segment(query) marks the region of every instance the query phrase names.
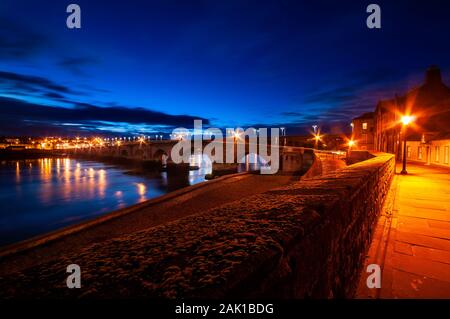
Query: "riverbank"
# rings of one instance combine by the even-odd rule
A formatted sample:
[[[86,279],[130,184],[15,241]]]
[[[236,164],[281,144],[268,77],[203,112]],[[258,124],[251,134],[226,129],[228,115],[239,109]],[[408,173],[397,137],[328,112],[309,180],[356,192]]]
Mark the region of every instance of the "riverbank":
[[[88,246],[170,222],[190,215],[201,214],[224,204],[253,195],[262,193],[274,188],[286,185],[299,177],[293,176],[261,175],[242,173],[221,177],[214,180],[181,189],[163,196],[101,217],[93,221],[74,226],[31,240],[5,248],[0,251],[0,275],[15,272],[47,262],[62,255],[72,254]]]
[[[65,157],[68,155],[62,151],[44,150],[46,149],[39,150],[41,149],[24,149],[18,150],[4,149],[0,149],[0,161],[19,160],[46,158],[52,157],[57,158]]]

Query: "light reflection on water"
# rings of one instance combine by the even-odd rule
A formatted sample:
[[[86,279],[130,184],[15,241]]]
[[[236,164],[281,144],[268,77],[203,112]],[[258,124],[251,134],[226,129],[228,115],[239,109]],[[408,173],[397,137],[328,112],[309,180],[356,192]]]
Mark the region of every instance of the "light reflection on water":
[[[28,238],[72,224],[95,217],[108,212],[160,196],[177,189],[204,181],[204,176],[211,172],[211,166],[200,159],[194,159],[201,168],[172,176],[168,172],[157,173],[152,178],[126,174],[124,169],[97,162],[76,160],[67,158],[45,158],[34,160],[10,161],[0,161],[0,246]]]

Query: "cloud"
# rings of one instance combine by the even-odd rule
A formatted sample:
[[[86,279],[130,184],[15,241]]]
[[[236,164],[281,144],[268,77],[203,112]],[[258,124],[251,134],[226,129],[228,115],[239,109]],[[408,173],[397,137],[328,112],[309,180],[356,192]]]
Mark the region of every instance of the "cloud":
[[[326,128],[327,123],[335,123],[336,127],[340,122],[344,131],[347,130],[348,123],[355,117],[367,112],[374,111],[378,101],[384,99],[391,98],[395,95],[395,91],[400,89],[400,92],[406,92],[405,81],[405,75],[392,70],[382,69],[375,70],[362,70],[350,73],[337,80],[324,81],[323,86],[319,89],[311,92],[298,102],[299,108],[304,112],[292,111],[287,111],[279,114],[286,119],[286,126],[310,128],[313,123]]]
[[[109,93],[110,91],[93,87],[85,84],[76,85],[76,90],[67,85],[63,85],[46,78],[38,76],[26,75],[12,72],[0,71],[0,89],[2,94],[7,94],[11,96],[24,97],[41,97],[48,100],[54,100],[58,102],[66,102],[70,104],[72,103],[66,100],[68,95],[73,96],[89,96],[93,93]]]
[[[99,64],[99,60],[93,57],[83,56],[85,57],[67,57],[61,60],[58,64],[60,66],[72,73],[79,76],[86,76],[86,74],[84,70],[83,69],[88,66]]]
[[[334,127],[341,123],[343,132],[348,130],[350,121],[354,118],[364,113],[374,111],[379,100],[392,99],[397,94],[401,95],[405,94],[412,88],[422,83],[422,76],[421,72],[414,72],[410,74],[401,73],[397,70],[378,69],[373,71],[363,70],[352,73],[338,81],[330,81],[325,83],[323,88],[314,92],[306,96],[299,107],[304,112],[288,111],[279,114],[286,119],[287,124],[279,124],[291,128],[297,129],[303,127],[310,128],[312,124],[316,124],[325,129],[329,123],[335,123]],[[346,83],[346,85],[340,85],[341,82]]]
[[[113,133],[137,130],[142,133],[148,130],[164,130],[168,132],[177,127],[192,128],[194,119],[202,119],[204,124],[209,124],[209,120],[187,115],[172,115],[143,108],[129,108],[121,106],[104,107],[83,103],[75,103],[73,108],[67,108],[47,106],[4,97],[0,97],[0,135],[29,135],[50,134],[100,133]]]
[[[331,89],[324,91],[315,93],[310,95],[305,98],[304,103],[307,104],[313,104],[318,103],[322,104],[333,105],[349,101],[355,98],[355,93],[356,89],[352,87],[339,87]]]
[[[10,72],[0,71],[0,80],[3,85],[3,89],[10,89],[17,90],[18,95],[22,93],[29,94],[44,93],[52,92],[62,94],[79,94],[79,92],[72,91],[69,87],[56,83],[48,79],[42,77],[26,75]]]
[[[43,96],[51,99],[57,99],[62,100],[66,98],[62,95],[58,93],[52,92],[46,92],[48,93],[44,93]]]
[[[77,102],[68,96],[87,95],[72,90],[69,86],[62,85],[43,77],[26,75],[10,72],[0,71],[0,87],[4,96],[0,96],[0,134],[9,135],[34,135],[46,132],[67,134],[85,132],[108,132],[115,133],[128,131],[137,133],[170,131],[177,127],[192,127],[194,119],[202,119],[204,123],[208,124],[209,120],[186,115],[172,115],[152,110],[142,107],[129,107],[111,103],[107,105],[101,105]],[[65,61],[67,65],[82,65],[89,62],[78,60]],[[35,97],[49,101],[47,102],[36,102]],[[67,107],[48,106],[44,104],[63,105]]]
[[[389,87],[396,83],[395,87],[399,88],[399,80],[404,80],[405,74],[398,71],[386,68],[379,68],[381,69],[369,70],[362,70],[354,71],[337,79],[330,79],[324,83],[323,87],[325,87],[312,92],[304,98],[303,103],[308,104],[337,105],[342,105],[349,102],[356,101],[365,95],[365,92],[372,91],[376,88],[379,92],[383,89],[389,91]],[[341,85],[340,83],[346,83],[345,85]]]
[[[171,115],[157,111],[149,110],[143,107],[131,108],[122,106],[100,107],[85,103],[76,103],[70,118],[87,121],[94,119],[100,121],[136,123],[143,123],[156,125],[161,124],[178,127],[181,126],[192,126],[194,119],[201,119],[201,118],[185,115]],[[206,125],[210,123],[207,119],[202,119]]]
[[[304,115],[303,113],[299,112],[294,112],[290,111],[289,112],[285,112],[279,113],[283,116],[290,117],[300,117]]]
[[[40,51],[40,50],[48,45],[49,41],[46,37],[34,31],[20,25],[0,15],[0,58],[5,59],[22,59],[32,55]]]

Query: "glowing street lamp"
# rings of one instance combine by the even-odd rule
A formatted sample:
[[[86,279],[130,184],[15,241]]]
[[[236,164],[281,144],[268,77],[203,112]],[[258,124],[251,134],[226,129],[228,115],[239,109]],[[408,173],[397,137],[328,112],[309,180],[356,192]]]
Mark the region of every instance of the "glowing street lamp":
[[[356,141],[352,138],[350,139],[349,139],[347,143],[348,149],[346,153],[347,162],[350,158],[350,154],[351,154],[352,147],[356,146]]]
[[[413,116],[405,115],[406,116],[402,116],[401,119],[402,124],[406,126],[413,122],[414,121],[414,117]]]
[[[314,138],[315,144],[315,148],[318,149],[318,144],[321,140],[321,137],[323,137],[319,134],[315,134],[313,140]]]
[[[349,150],[354,146],[355,146],[356,142],[353,140],[349,140],[348,142]]]
[[[406,175],[407,173],[406,166],[407,146],[407,131],[408,125],[414,121],[415,117],[413,116],[407,115],[405,115],[401,117],[401,121],[404,129],[404,136],[403,155],[403,165],[402,169],[401,174]]]

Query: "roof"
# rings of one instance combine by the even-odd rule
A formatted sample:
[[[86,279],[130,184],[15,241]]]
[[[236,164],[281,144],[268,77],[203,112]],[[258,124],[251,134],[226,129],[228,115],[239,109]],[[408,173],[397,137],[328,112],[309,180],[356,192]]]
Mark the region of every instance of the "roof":
[[[435,135],[431,138],[429,139],[432,140],[446,140],[450,139],[450,132],[441,132]]]
[[[411,134],[408,134],[407,140],[410,141],[421,141],[422,139],[422,135],[425,135],[425,141],[432,141],[445,140],[449,140],[450,138],[450,131],[446,131],[444,132],[426,132],[422,133],[416,132],[411,132]]]
[[[379,101],[377,105],[376,111],[383,113],[387,112],[392,113],[398,112],[402,114],[411,114],[416,116],[415,126],[416,130],[423,132],[447,132],[450,121],[450,88],[443,83],[440,71],[435,65],[427,69],[424,83],[410,90],[405,94],[401,96],[396,96],[392,99]]]
[[[367,112],[365,113],[360,116],[353,119],[353,120],[368,119],[374,119],[374,112]]]

